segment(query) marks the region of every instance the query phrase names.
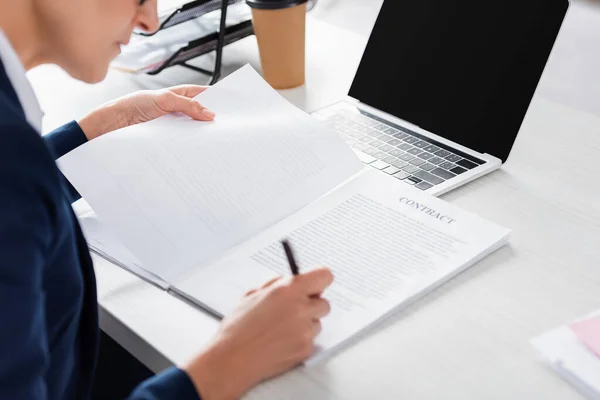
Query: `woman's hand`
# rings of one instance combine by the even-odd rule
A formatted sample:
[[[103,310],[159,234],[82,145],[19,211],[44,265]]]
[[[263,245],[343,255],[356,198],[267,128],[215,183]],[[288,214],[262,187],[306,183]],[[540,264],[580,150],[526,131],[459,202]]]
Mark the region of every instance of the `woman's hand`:
[[[89,141],[101,135],[121,128],[152,120],[168,113],[179,112],[186,114],[192,118],[202,121],[212,121],[216,115],[192,98],[206,89],[206,86],[188,85],[183,85],[155,91],[139,91],[101,106],[78,121],[78,122]]]
[[[328,314],[330,310],[329,303],[320,297],[323,292],[334,280],[330,270],[322,268],[292,278],[272,280],[259,289],[248,292],[232,315],[223,320],[220,330],[211,346],[185,368],[203,399],[212,400],[230,400],[237,399],[254,386],[264,380],[287,371],[309,357],[313,352],[313,340],[321,330],[320,319]]]

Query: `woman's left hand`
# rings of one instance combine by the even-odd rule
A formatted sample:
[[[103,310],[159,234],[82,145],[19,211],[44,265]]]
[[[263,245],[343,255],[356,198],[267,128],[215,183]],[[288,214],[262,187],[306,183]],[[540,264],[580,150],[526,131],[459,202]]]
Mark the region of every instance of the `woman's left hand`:
[[[136,92],[99,107],[78,121],[78,122],[89,141],[106,133],[125,127],[152,120],[166,114],[177,112],[183,113],[197,120],[204,121],[214,120],[215,114],[203,106],[193,98],[206,89],[206,86],[188,85],[183,85],[160,90],[152,91],[148,90]]]

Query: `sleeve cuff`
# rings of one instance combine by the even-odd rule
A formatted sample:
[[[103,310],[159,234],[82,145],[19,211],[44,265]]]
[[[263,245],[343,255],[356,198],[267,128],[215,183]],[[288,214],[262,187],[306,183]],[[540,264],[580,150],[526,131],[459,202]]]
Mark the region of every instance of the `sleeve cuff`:
[[[74,149],[87,142],[87,139],[82,129],[76,121],[72,121],[43,136],[54,155],[56,160]]]
[[[194,385],[187,373],[177,367],[172,367],[159,374],[141,383],[134,391],[128,400],[149,399],[157,399],[201,400],[200,394],[199,396]]]

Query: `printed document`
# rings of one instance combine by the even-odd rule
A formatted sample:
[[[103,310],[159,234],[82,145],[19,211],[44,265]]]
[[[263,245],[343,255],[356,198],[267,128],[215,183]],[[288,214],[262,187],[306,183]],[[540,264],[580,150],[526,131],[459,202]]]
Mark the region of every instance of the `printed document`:
[[[323,265],[331,268],[335,277],[334,284],[324,295],[332,303],[332,312],[323,322],[323,332],[317,339],[317,351],[309,363],[317,361],[329,352],[372,324],[427,293],[506,243],[509,231],[446,203],[374,170],[368,170],[352,181],[231,251],[221,259],[208,267],[197,270],[173,284],[174,290],[189,299],[221,315],[227,315],[245,292],[278,275],[289,275],[289,268],[280,242],[281,238],[288,238],[294,249],[301,270],[308,270]]]
[[[313,201],[361,170],[362,165],[337,134],[283,99],[261,79],[251,67],[247,66],[197,97],[200,102],[217,114],[215,122],[197,122],[186,116],[167,116],[105,135],[83,145],[59,159],[59,166],[104,223],[108,224],[123,244],[132,251],[149,271],[167,281],[197,265],[202,264]]]
[[[444,202],[379,171],[364,166],[337,133],[288,103],[249,67],[244,67],[198,96],[198,100],[217,113],[217,120],[208,124],[180,115],[167,116],[97,138],[59,159],[61,169],[94,211],[80,216],[89,244],[99,253],[156,284],[156,277],[168,291],[184,297],[214,315],[227,316],[245,293],[275,276],[291,274],[280,241],[286,237],[294,248],[302,272],[323,265],[331,268],[336,282],[323,294],[332,304],[332,313],[323,320],[323,330],[316,340],[317,350],[308,363],[315,363],[378,322],[427,293],[506,243],[509,230]]]

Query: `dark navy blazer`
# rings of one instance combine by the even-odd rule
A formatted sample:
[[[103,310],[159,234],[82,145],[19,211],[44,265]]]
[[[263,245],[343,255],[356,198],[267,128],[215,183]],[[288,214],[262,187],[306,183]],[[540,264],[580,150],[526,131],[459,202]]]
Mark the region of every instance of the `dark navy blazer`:
[[[85,142],[85,135],[77,123],[73,121],[42,138],[28,123],[13,87],[0,62],[0,400],[89,399],[96,364],[99,335],[96,286],[92,261],[78,222],[70,206],[73,193],[53,161]],[[162,399],[199,400],[192,382],[184,371],[173,367],[143,383],[132,393],[130,399]]]

